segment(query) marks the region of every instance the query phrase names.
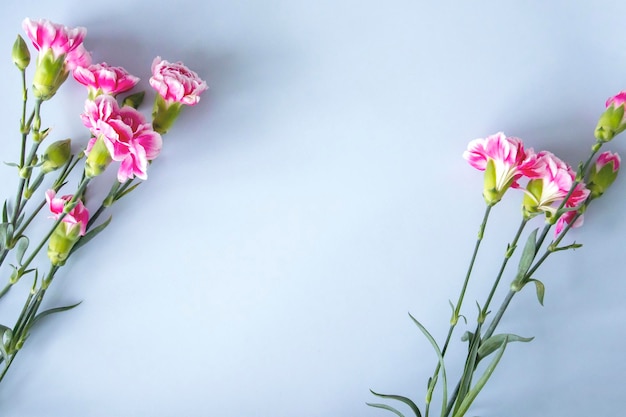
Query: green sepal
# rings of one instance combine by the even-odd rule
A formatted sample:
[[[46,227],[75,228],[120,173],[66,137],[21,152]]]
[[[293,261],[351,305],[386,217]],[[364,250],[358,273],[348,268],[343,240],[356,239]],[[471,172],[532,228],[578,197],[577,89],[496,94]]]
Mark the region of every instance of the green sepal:
[[[511,285],[511,289],[516,292],[520,290],[525,284],[526,275],[529,270],[536,255],[536,236],[538,231],[538,227],[530,233],[528,237],[522,253],[518,267],[518,271],[515,279]]]
[[[463,417],[467,411],[492,374],[501,358],[505,350],[507,343],[506,337],[500,346],[496,355],[474,387],[468,393],[463,400],[458,409],[454,414],[453,417]]]
[[[29,240],[26,236],[22,235],[17,239],[16,246],[16,258],[18,265],[21,265],[25,253],[29,245]]]
[[[535,337],[523,337],[513,334],[497,334],[486,339],[482,342],[480,347],[478,350],[478,359],[479,361],[483,359],[488,356],[499,348],[506,339],[507,343],[516,342],[528,342],[532,341]]]
[[[122,106],[129,106],[135,109],[139,109],[138,108],[142,103],[144,99],[145,95],[145,91],[142,91],[129,95],[122,100]]]
[[[539,302],[543,307],[544,303],[545,287],[542,282],[536,279],[530,279],[529,282],[534,282],[536,288],[536,292],[537,298]]]
[[[108,226],[112,220],[112,216],[110,216],[106,221],[94,228],[90,230],[76,242],[68,254],[70,255],[75,252],[78,248],[82,247]]]
[[[397,395],[390,395],[377,393],[370,389],[370,392],[374,395],[383,398],[387,399],[391,399],[403,402],[404,403],[409,406],[415,415],[417,417],[422,417],[422,415],[419,409],[415,403],[413,401],[406,397]]]
[[[366,405],[376,408],[379,408],[384,409],[390,411],[394,413],[398,416],[400,417],[404,417],[404,416],[401,412],[394,408],[385,404],[373,403],[366,403]]]

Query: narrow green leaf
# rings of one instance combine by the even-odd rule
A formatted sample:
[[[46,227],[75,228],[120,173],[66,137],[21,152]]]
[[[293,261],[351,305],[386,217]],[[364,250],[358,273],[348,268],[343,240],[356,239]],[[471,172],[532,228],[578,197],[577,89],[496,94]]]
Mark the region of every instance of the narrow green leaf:
[[[384,409],[390,411],[394,413],[398,416],[400,417],[404,417],[402,413],[396,409],[390,406],[384,404],[374,403],[367,403],[365,404],[372,407]]]
[[[452,417],[460,417],[464,416],[467,411],[492,374],[494,371],[504,352],[507,344],[507,339],[505,338],[492,362],[488,365],[485,371],[474,387],[472,388],[464,399],[456,413]]]
[[[27,249],[29,244],[29,240],[26,236],[22,235],[17,241],[16,246],[16,258],[18,265],[22,264],[23,257]]]
[[[7,161],[3,162],[6,165],[12,167],[18,167],[20,166],[16,163],[10,162],[5,162]]]
[[[569,245],[558,247],[556,247],[552,249],[553,252],[569,250],[573,249],[577,249],[583,246],[582,244],[574,243]]]
[[[406,404],[411,408],[414,413],[416,417],[422,417],[422,415],[419,409],[415,403],[413,401],[406,397],[397,395],[390,395],[377,393],[370,389],[370,392],[374,395],[383,398],[389,399],[393,399],[399,401],[400,401]]]
[[[477,331],[469,342],[468,350],[469,350],[463,373],[460,381],[458,394],[455,407],[453,412],[456,412],[459,408],[463,399],[464,399],[470,390],[472,379],[476,366],[478,354],[478,350],[480,345],[480,325]]]
[[[7,205],[7,201],[6,199],[3,205],[2,216],[2,221],[3,223],[7,223],[8,221],[8,214]]]
[[[518,267],[518,272],[514,281],[513,280],[513,285],[517,288],[517,292],[522,288],[525,283],[524,279],[528,271],[529,270],[536,255],[536,236],[538,231],[538,227],[530,233],[528,237],[522,253]]]
[[[509,342],[506,343],[517,342],[528,342],[532,341],[535,337],[523,337],[513,334],[498,334],[494,335],[483,341],[478,351],[479,360],[481,360],[488,356],[499,348],[505,339]]]
[[[78,241],[70,251],[70,255],[75,252],[78,248],[82,247],[108,226],[112,219],[111,215],[106,221],[94,228],[89,231],[80,239]]]
[[[443,356],[439,347],[435,340],[425,327],[409,313],[409,316],[422,332],[431,344],[437,355],[441,370],[442,376],[443,391],[442,400],[442,408],[441,413],[442,417],[444,416],[447,405],[448,398],[447,387],[447,379],[444,360]],[[431,395],[434,388],[434,384],[433,386],[429,388],[429,391],[427,395]]]
[[[114,201],[117,201],[131,192],[141,184],[140,182],[136,184],[131,186],[123,191],[124,192],[119,193],[115,196]]]
[[[545,292],[545,288],[544,284],[540,281],[536,279],[531,279],[530,281],[534,282],[534,283],[536,287],[536,292],[538,300],[543,307],[543,305]]]
[[[70,310],[76,307],[81,304],[82,301],[72,305],[54,308],[49,309],[40,313],[35,316],[31,323],[28,327],[28,329],[32,328],[36,323],[45,317],[49,315],[66,311]]]

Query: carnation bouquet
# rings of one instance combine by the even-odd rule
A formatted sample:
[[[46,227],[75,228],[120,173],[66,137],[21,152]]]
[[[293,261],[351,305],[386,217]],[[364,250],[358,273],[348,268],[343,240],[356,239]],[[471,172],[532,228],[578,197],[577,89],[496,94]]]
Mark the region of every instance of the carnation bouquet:
[[[551,255],[580,248],[582,244],[568,240],[569,229],[582,226],[584,213],[603,195],[616,179],[621,161],[618,154],[602,148],[626,129],[625,105],[626,92],[622,91],[606,101],[606,108],[600,117],[594,132],[595,141],[591,143],[589,156],[574,168],[549,151],[536,152],[525,145],[521,139],[505,136],[503,132],[471,141],[463,155],[472,167],[484,172],[484,183],[482,194],[486,205],[473,252],[456,302],[450,302],[452,312],[446,338],[439,343],[419,320],[411,315],[412,320],[434,349],[437,360],[432,374],[427,381],[423,405],[406,396],[371,392],[378,397],[403,403],[412,415],[419,417],[432,415],[460,417],[467,415],[474,401],[485,386],[503,357],[508,344],[515,342],[530,342],[533,338],[510,333],[497,333],[498,326],[516,294],[527,288],[534,288],[538,302],[543,305],[546,286],[539,278],[540,268]],[[493,277],[491,289],[483,300],[476,300],[473,306],[463,310],[466,292],[472,280],[475,262],[481,259],[480,248],[489,224],[490,213],[503,198],[513,193],[521,203],[520,224],[510,241],[503,245],[504,249],[497,274]],[[448,351],[458,325],[467,325],[461,339],[466,346],[466,355],[463,368],[456,379],[446,367]],[[401,417],[406,415],[390,403],[368,403],[373,407],[385,409]],[[500,301],[495,298],[498,289],[507,284],[510,289]],[[437,411],[433,412],[431,406],[437,387],[440,398]],[[543,227],[535,227],[531,224],[535,218],[543,219]],[[493,256],[483,254],[482,259],[493,260]],[[508,264],[513,260],[518,264],[515,268]]]
[[[129,194],[148,178],[148,169],[159,154],[164,143],[163,136],[170,130],[183,108],[197,104],[207,85],[198,75],[180,62],[171,63],[159,57],[154,58],[149,82],[155,91],[150,120],[139,109],[144,99],[145,92],[131,92],[140,79],[119,66],[91,62],[91,54],[84,45],[86,28],[70,28],[44,19],[38,20],[24,19],[23,28],[37,56],[31,60],[31,48],[19,34],[13,46],[12,58],[21,75],[22,87],[21,121],[15,125],[15,136],[21,138],[21,151],[9,164],[16,172],[16,191],[14,197],[6,198],[2,206],[0,229],[0,263],[7,264],[9,272],[0,294],[0,303],[7,296],[22,297],[23,305],[12,317],[0,317],[0,383],[4,379],[35,326],[49,315],[73,309],[77,304],[56,307],[41,311],[41,305],[55,278],[61,273],[68,259],[106,228],[111,221],[106,209]],[[86,101],[73,110],[85,126],[86,140],[80,141],[55,137],[54,130],[46,127],[45,109],[69,78],[85,88]],[[98,200],[91,199],[93,186],[108,189],[105,198]],[[18,282],[29,281],[25,294],[12,291]],[[102,175],[107,169],[117,169],[117,174],[111,180]],[[42,221],[44,226],[37,228],[32,225]],[[80,250],[80,256],[88,256],[88,251]],[[32,70],[32,82],[27,78]],[[35,233],[43,228],[43,234]]]

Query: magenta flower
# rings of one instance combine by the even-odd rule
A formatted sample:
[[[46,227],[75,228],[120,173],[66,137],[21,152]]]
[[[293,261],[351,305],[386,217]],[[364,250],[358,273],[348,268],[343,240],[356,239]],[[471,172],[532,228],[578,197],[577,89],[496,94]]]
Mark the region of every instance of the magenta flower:
[[[132,89],[140,79],[130,74],[123,67],[113,67],[105,63],[91,65],[87,67],[78,66],[73,72],[73,76],[79,83],[89,88],[89,97],[93,99],[100,94],[116,95]]]
[[[80,237],[85,235],[87,226],[89,219],[89,212],[80,200],[78,200],[78,204],[68,213],[65,216],[62,221],[65,225],[65,229],[68,236],[78,225]],[[48,190],[45,194],[49,209],[52,214],[54,219],[58,219],[63,214],[66,204],[72,200],[73,196],[71,195],[67,195],[57,198],[54,190]]]
[[[73,70],[76,66],[85,66],[89,65],[91,57],[82,44],[87,30],[81,27],[72,29],[45,19],[34,21],[28,18],[23,21],[23,27],[34,46],[39,52],[37,60],[37,66],[33,79],[33,91],[36,97],[42,100],[47,100],[51,98],[66,79],[69,71]]]
[[[150,84],[166,102],[171,103],[175,102],[187,105],[194,105],[199,102],[201,93],[208,89],[206,82],[201,79],[196,73],[188,68],[181,62],[171,63],[160,58],[162,57],[156,57],[152,64],[152,76],[149,81]]]
[[[609,98],[605,103],[607,108],[611,106],[618,107],[623,105],[626,104],[626,91],[622,91],[616,95]]]
[[[86,29],[82,27],[71,29],[65,26],[54,23],[46,19],[36,21],[26,18],[23,22],[23,28],[35,47],[41,54],[51,49],[55,59],[73,52],[81,46],[86,33]]]
[[[151,124],[145,120],[144,116],[134,108],[126,106],[120,108],[117,102],[112,96],[100,95],[95,100],[86,102],[85,111],[81,116],[84,125],[91,131],[94,136],[89,142],[86,153],[89,154],[98,140],[102,140],[111,158],[116,161],[121,161],[117,177],[122,183],[136,176],[142,179],[147,179],[147,172],[148,162],[156,158],[162,148],[162,137],[152,129]]]
[[[463,157],[475,168],[485,172],[485,179],[483,195],[488,204],[494,204],[499,202],[507,188],[520,188],[517,180],[523,176],[536,176],[541,169],[542,164],[532,149],[525,149],[521,140],[513,137],[506,137],[504,133],[500,132],[483,139],[475,139],[468,144],[468,149],[463,153]]]
[[[524,217],[530,218],[541,212],[545,213],[546,219],[550,222],[558,221],[556,230],[558,234],[562,229],[564,224],[570,222],[575,216],[575,211],[566,212],[556,219],[557,209],[567,195],[574,184],[577,175],[572,168],[550,152],[543,151],[536,155],[543,162],[541,171],[532,176],[525,190],[523,206]],[[584,203],[590,192],[583,183],[579,181],[563,207],[573,209]],[[574,226],[582,225],[582,216],[580,216]]]

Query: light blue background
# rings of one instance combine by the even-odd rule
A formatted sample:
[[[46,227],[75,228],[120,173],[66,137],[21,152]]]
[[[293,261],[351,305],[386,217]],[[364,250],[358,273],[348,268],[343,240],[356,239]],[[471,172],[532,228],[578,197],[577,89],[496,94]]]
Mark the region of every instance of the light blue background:
[[[441,342],[447,330],[450,299],[456,299],[483,212],[482,176],[460,157],[470,140],[500,131],[523,138],[529,147],[551,150],[574,165],[588,154],[594,126],[607,98],[626,87],[625,2],[607,0],[590,2],[552,1],[286,1],[127,1],[87,2],[64,0],[14,2],[3,7],[0,32],[2,87],[2,161],[15,160],[18,148],[19,77],[8,56],[24,17],[43,18],[89,29],[85,44],[96,60],[123,66],[147,83],[153,57],[181,60],[202,75],[212,87],[197,107],[186,110],[165,140],[164,151],[150,168],[149,180],[112,209],[113,224],[62,270],[48,296],[47,307],[82,302],[75,311],[53,317],[34,331],[0,389],[1,416],[131,416],[308,417],[392,415],[364,404],[378,401],[368,390],[407,395],[422,405],[426,382],[437,359],[406,313],[413,313]],[[620,415],[626,378],[624,351],[625,330],[624,221],[626,181],[622,177],[604,198],[589,209],[584,226],[570,236],[585,247],[553,256],[539,274],[547,287],[545,306],[540,308],[530,287],[516,297],[500,329],[535,338],[531,344],[513,344],[469,414],[486,417],[557,416],[578,417]],[[512,193],[495,210],[463,312],[474,322],[474,300],[483,301],[505,248],[518,226],[520,193]],[[43,119],[55,139],[73,137],[77,146],[88,138],[78,118],[85,98],[83,88],[70,79],[56,98],[44,107]],[[26,282],[0,305],[0,323],[12,325]],[[458,372],[466,346],[458,341],[465,327],[459,325],[450,354],[450,378]],[[0,195],[13,195],[16,182],[12,169],[0,169]],[[104,179],[91,190],[94,207],[106,187]],[[608,147],[625,153],[624,137]]]

